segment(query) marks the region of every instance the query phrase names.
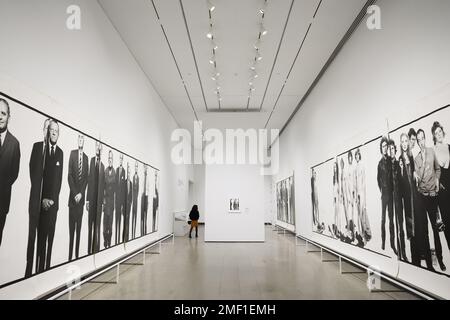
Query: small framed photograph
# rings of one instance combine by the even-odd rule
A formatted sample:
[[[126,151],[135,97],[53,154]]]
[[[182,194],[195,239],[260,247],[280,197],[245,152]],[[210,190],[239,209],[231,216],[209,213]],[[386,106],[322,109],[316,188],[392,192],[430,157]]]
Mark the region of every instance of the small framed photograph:
[[[229,213],[240,213],[240,203],[239,198],[231,198],[229,201],[229,207],[228,209]]]

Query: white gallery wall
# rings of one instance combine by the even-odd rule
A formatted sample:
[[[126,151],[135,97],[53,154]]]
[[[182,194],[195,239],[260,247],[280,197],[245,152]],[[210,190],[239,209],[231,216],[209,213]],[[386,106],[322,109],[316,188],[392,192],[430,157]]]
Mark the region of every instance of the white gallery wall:
[[[264,181],[264,193],[265,193],[264,197],[265,205],[264,203],[265,215],[264,222],[266,223],[275,224],[276,222],[277,213],[276,210],[277,210],[276,201],[275,186],[272,180],[272,176],[267,175],[269,176],[265,176]]]
[[[0,0],[0,90],[30,105],[43,112],[63,121],[84,132],[140,160],[160,169],[160,207],[158,232],[129,243],[124,246],[99,253],[94,263],[91,256],[74,263],[84,273],[109,262],[124,254],[171,233],[173,229],[173,211],[187,210],[187,181],[193,174],[191,168],[173,165],[170,158],[170,134],[177,125],[147,78],[96,1],[86,0],[42,0],[38,2],[26,0]],[[0,298],[34,298],[66,282],[70,265],[65,265],[0,290]],[[81,30],[72,31],[66,28],[67,8],[71,5],[78,5],[81,9]],[[15,209],[11,208],[8,218],[18,224],[17,231],[27,237],[27,212],[19,212],[14,219]],[[2,245],[0,249],[0,265],[9,266],[7,250],[18,250],[25,252],[23,248],[13,248]],[[31,150],[22,150],[22,161],[28,163]],[[61,206],[66,204],[67,199],[61,199]],[[61,221],[67,221],[67,217],[57,217]],[[37,133],[36,142],[41,138],[41,133]],[[14,109],[11,117],[14,122]],[[19,225],[25,226],[23,232]],[[28,128],[25,122],[22,128]]]
[[[264,176],[260,174],[260,167],[256,165],[206,165],[205,170],[205,241],[236,242],[261,242],[265,240],[264,230],[264,221],[265,217],[264,202]],[[239,198],[240,208],[240,213],[229,213],[229,200]]]
[[[450,278],[400,263],[393,259],[385,258],[312,232],[311,179],[311,167],[349,149],[387,132],[387,119],[389,119],[389,128],[393,129],[450,103],[450,61],[448,53],[450,49],[449,33],[450,27],[450,2],[446,0],[423,1],[419,0],[380,0],[375,3],[381,8],[382,30],[369,30],[364,20],[349,40],[279,139],[280,155],[280,173],[272,179],[277,181],[295,171],[296,219],[296,229],[298,234],[328,246],[365,263],[374,266],[391,275],[441,297],[450,298]],[[443,251],[448,252],[447,242],[442,241]],[[430,128],[426,128],[427,136],[431,139]],[[367,197],[380,197],[376,194]]]
[[[188,203],[188,215],[190,210],[194,204],[198,205],[199,210],[200,214],[199,222],[205,222],[205,215],[208,213],[205,209],[205,165],[203,164],[201,165],[193,165],[193,170],[194,174],[193,177],[193,203]]]

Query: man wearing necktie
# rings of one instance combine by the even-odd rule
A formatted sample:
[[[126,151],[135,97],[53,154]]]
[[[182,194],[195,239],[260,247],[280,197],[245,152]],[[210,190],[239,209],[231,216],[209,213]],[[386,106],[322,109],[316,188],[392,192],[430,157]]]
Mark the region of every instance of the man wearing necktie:
[[[127,183],[125,174],[125,170],[123,166],[123,154],[120,154],[120,164],[116,171],[116,186],[115,209],[115,243],[118,244],[121,242],[121,235],[120,237],[122,215],[125,215],[126,205],[126,195]]]
[[[80,234],[82,222],[83,210],[85,202],[85,195],[87,186],[89,170],[87,155],[83,152],[84,146],[84,135],[78,135],[78,149],[71,151],[69,160],[68,177],[70,192],[68,203],[69,209],[69,261],[71,261],[73,256],[73,250],[75,237],[76,235],[75,248],[75,258],[79,259],[79,254]]]
[[[20,146],[18,140],[8,131],[8,127],[10,116],[10,108],[8,103],[5,99],[0,99],[0,246],[1,246],[6,217],[10,209],[11,193],[12,186],[15,182],[18,176],[20,160]]]
[[[123,211],[124,218],[123,231],[123,241],[126,242],[129,240],[129,232],[130,216],[133,199],[133,187],[131,179],[130,166],[128,162],[127,165],[127,171],[126,190],[125,207]]]
[[[44,159],[42,186],[41,203],[41,211],[39,219],[37,255],[37,262],[38,272],[43,272],[51,267],[51,257],[56,224],[57,214],[59,207],[59,196],[62,182],[63,164],[63,151],[57,145],[59,137],[59,125],[55,120],[51,120],[48,129],[49,133],[48,135],[49,139],[45,149],[46,155]]]
[[[136,235],[136,229],[137,215],[138,205],[139,185],[138,167],[138,163],[136,160],[135,165],[135,173],[133,179],[133,194],[132,215],[132,239],[135,239]]]
[[[143,192],[141,198],[141,225],[140,223],[141,229],[141,236],[146,235],[147,233],[147,220],[148,204],[147,183],[147,166],[144,166],[144,177]]]
[[[29,224],[26,260],[27,260],[25,273],[25,277],[30,277],[33,273],[32,268],[33,270],[36,243],[38,231],[41,208],[41,200],[42,184],[45,156],[46,156],[44,151],[47,149],[49,131],[47,130],[51,119],[46,119],[43,128],[43,141],[37,142],[33,145],[29,163],[30,184],[31,184],[29,200],[29,207],[28,211],[29,215]],[[36,271],[38,269],[36,263]]]
[[[96,143],[96,155],[91,160],[89,167],[89,173],[87,195],[87,202],[86,204],[88,212],[88,254],[92,254],[99,251],[100,243],[100,231],[101,215],[103,207],[104,191],[104,187],[105,169],[103,164],[101,161],[101,155],[102,145],[98,140]]]
[[[114,204],[116,188],[116,182],[115,171],[113,167],[113,153],[110,149],[108,156],[108,167],[105,171],[105,181],[104,204],[103,232],[104,243],[104,247],[107,248],[111,247],[112,229],[114,210]]]

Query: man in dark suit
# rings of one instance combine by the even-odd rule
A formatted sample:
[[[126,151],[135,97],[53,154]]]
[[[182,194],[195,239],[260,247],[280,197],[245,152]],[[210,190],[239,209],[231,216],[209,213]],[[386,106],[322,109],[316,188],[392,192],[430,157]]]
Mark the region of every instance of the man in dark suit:
[[[132,215],[132,238],[133,240],[136,236],[136,228],[137,216],[138,206],[139,186],[138,166],[138,162],[136,160],[135,165],[135,173],[133,179],[133,194]]]
[[[123,237],[123,241],[126,242],[129,240],[129,230],[130,216],[133,199],[133,187],[130,174],[130,166],[131,165],[127,164],[127,171],[126,190],[125,207],[123,211],[124,218]]]
[[[152,225],[153,223],[152,230],[153,232],[157,231],[157,215],[159,207],[159,201],[158,182],[158,174],[156,170],[155,173],[155,195],[153,199],[153,216]]]
[[[290,191],[290,196],[289,200],[290,204],[290,216],[289,223],[294,224],[295,224],[295,192],[294,181],[293,177],[290,177],[289,179]]]
[[[140,223],[141,229],[141,236],[146,235],[147,233],[147,218],[148,204],[147,183],[147,166],[144,166],[144,179],[143,192],[141,198],[141,225]]]
[[[50,268],[53,243],[56,224],[57,214],[59,207],[59,196],[61,188],[63,168],[63,151],[56,145],[59,137],[59,125],[55,120],[51,120],[48,129],[49,133],[48,135],[49,139],[45,149],[45,158],[42,184],[41,209],[39,220],[37,256],[37,260],[38,272],[42,272]]]
[[[25,277],[31,277],[34,262],[35,250],[39,224],[39,220],[41,209],[41,200],[42,184],[44,165],[45,152],[48,142],[48,127],[51,119],[46,119],[44,123],[43,132],[43,141],[34,143],[29,163],[30,182],[31,184],[29,200],[29,227],[27,249],[27,255],[26,257],[27,261],[25,273]],[[36,262],[36,272],[38,268],[38,264]]]
[[[1,246],[6,217],[9,211],[11,198],[11,192],[12,186],[17,179],[19,171],[20,159],[20,146],[18,141],[8,130],[8,125],[10,117],[10,108],[8,103],[5,99],[0,99],[0,246]]]
[[[287,180],[284,180],[283,183],[283,194],[282,192],[283,197],[283,201],[284,213],[283,220],[284,222],[288,222],[288,209],[289,211],[288,193]]]
[[[102,145],[98,140],[96,143],[96,156],[92,158],[89,167],[89,173],[87,195],[87,202],[86,204],[88,212],[88,254],[92,254],[99,251],[100,243],[100,231],[101,215],[103,207],[104,191],[104,166],[101,160],[101,155]]]
[[[385,251],[385,244],[386,232],[385,228],[386,220],[386,212],[387,210],[389,221],[390,243],[393,251],[397,256],[397,252],[395,244],[395,233],[394,218],[393,187],[392,168],[388,147],[389,139],[384,135],[380,141],[380,152],[382,156],[378,164],[377,173],[377,180],[380,192],[381,192],[382,207],[381,216],[381,231],[382,243],[381,248]]]
[[[87,156],[83,151],[84,145],[84,135],[78,135],[78,149],[71,152],[69,161],[68,176],[68,181],[70,189],[70,193],[68,202],[69,210],[69,235],[70,239],[69,244],[69,261],[72,261],[74,240],[76,234],[75,251],[75,257],[78,258],[79,256],[80,232],[82,223],[83,210],[85,203],[85,197],[88,179],[89,170],[88,163],[89,160]]]
[[[121,241],[120,230],[121,232],[121,221],[122,215],[125,215],[126,206],[127,184],[125,170],[123,167],[123,153],[120,156],[120,164],[116,171],[116,179],[115,177],[116,185],[115,212],[115,241],[118,245]]]
[[[116,186],[116,176],[115,171],[113,167],[113,153],[110,149],[108,156],[108,167],[105,171],[105,181],[104,204],[103,232],[104,244],[105,249],[111,247],[112,229],[114,211]]]

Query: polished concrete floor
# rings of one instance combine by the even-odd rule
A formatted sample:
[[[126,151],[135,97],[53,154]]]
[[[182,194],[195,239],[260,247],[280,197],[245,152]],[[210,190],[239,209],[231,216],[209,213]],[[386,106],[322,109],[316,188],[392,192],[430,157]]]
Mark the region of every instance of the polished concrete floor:
[[[72,299],[160,299],[171,300],[175,299],[188,300],[217,299],[224,300],[233,299],[242,300],[265,299],[270,300],[287,299],[419,299],[408,292],[369,292],[366,285],[367,277],[365,273],[356,273],[340,274],[338,262],[321,262],[320,253],[306,251],[305,246],[296,246],[294,235],[275,232],[272,226],[266,226],[266,243],[204,243],[203,238],[204,230],[200,227],[200,238],[176,237],[174,243],[170,241],[162,245],[161,254],[146,255],[146,265],[122,265],[119,284],[107,283],[88,283],[72,293]],[[113,281],[116,274],[114,270],[101,276],[96,281]],[[395,291],[399,289],[383,282],[382,289]],[[358,271],[354,266],[343,264],[345,271]],[[133,257],[134,262],[142,261],[142,256]],[[67,299],[67,295],[60,298]]]

